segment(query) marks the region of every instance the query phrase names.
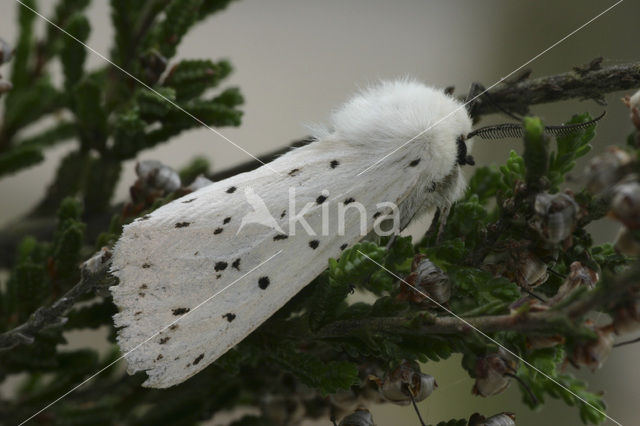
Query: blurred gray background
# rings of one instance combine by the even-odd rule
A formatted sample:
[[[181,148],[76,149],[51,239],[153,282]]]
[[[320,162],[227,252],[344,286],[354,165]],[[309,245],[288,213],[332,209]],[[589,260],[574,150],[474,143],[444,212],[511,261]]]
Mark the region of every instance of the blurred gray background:
[[[178,52],[181,58],[228,58],[236,69],[227,84],[239,85],[246,98],[245,114],[241,128],[220,130],[223,134],[256,156],[307,134],[304,124],[325,121],[330,111],[359,88],[385,78],[412,76],[435,86],[456,85],[456,94],[465,93],[473,80],[489,86],[614,3],[610,1],[582,0],[558,1],[463,0],[435,1],[403,0],[393,2],[381,0],[318,1],[306,0],[241,0],[191,31]],[[435,376],[440,388],[419,406],[428,423],[468,416],[476,411],[489,415],[502,411],[516,412],[518,425],[580,425],[577,409],[550,398],[543,411],[533,413],[520,402],[520,392],[514,384],[502,395],[486,399],[471,396],[472,381],[460,367],[459,356],[443,362],[426,364],[423,370]],[[640,60],[638,25],[640,2],[627,0],[528,66],[536,76],[565,72],[598,56],[605,57],[604,66]],[[638,386],[640,374],[637,364],[640,345],[615,349],[604,367],[593,374],[584,370],[576,373],[590,382],[592,390],[604,390],[610,416],[625,425],[640,425]],[[49,152],[46,163],[0,181],[0,226],[5,225],[31,208],[43,194],[61,157],[72,148],[64,145]],[[207,156],[218,170],[246,160],[248,156],[209,131],[202,129],[187,132],[172,142],[143,153],[140,158],[158,159],[174,167],[181,167],[198,154]],[[595,141],[594,153],[611,144],[622,144],[631,127],[620,99],[623,92],[608,95],[608,114],[601,126]],[[107,55],[112,37],[107,0],[96,0],[89,12],[93,27],[89,45]],[[571,102],[532,108],[549,123],[559,124],[575,112],[599,113],[604,108],[592,102]],[[509,149],[523,150],[515,140],[476,144],[474,155],[478,164],[503,163]],[[411,408],[384,405],[371,408],[379,426],[419,424]],[[11,0],[0,1],[0,37],[12,42],[15,37],[15,10],[18,4]],[[116,195],[123,200],[134,178],[133,161],[125,164],[126,170]],[[593,230],[600,241],[613,239],[615,224],[604,223]],[[481,125],[509,120],[504,116],[485,117]],[[101,66],[101,59],[90,54],[89,66]],[[47,13],[54,2],[42,1],[42,10]],[[77,339],[92,339],[91,333],[78,334]],[[583,163],[575,171],[579,176]]]

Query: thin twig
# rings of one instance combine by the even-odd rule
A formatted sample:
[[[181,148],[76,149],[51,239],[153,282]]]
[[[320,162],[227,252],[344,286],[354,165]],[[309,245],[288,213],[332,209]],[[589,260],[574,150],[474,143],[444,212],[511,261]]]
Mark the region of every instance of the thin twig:
[[[81,280],[63,296],[47,307],[40,307],[31,315],[27,321],[19,326],[0,335],[0,352],[9,350],[19,345],[33,343],[37,333],[45,328],[64,324],[66,320],[65,315],[80,297],[92,291],[110,277],[107,272],[111,263],[111,251],[103,249],[81,265]]]

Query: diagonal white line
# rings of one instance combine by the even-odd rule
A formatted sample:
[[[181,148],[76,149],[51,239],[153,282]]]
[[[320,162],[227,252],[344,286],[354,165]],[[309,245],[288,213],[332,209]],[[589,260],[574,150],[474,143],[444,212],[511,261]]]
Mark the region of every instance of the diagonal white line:
[[[519,360],[523,363],[560,387],[572,395],[616,424],[622,426],[622,424],[612,418],[603,411],[593,405],[583,398],[578,395],[568,388],[537,368],[526,360],[519,356],[485,333],[432,298],[412,285],[407,282],[397,275],[358,249],[357,251],[362,255],[381,268],[412,289],[428,299],[442,309],[501,348]]]
[[[156,332],[148,338],[112,362],[89,377],[53,401],[31,416],[20,423],[19,426],[23,425],[73,392],[95,377],[103,372],[115,364],[170,327],[195,311],[199,308],[236,283],[284,251],[280,250],[273,255],[250,270],[208,298],[201,302],[188,312],[182,315],[167,325]]]
[[[106,57],[101,53],[77,38],[26,4],[21,0],[14,0],[18,3],[72,39],[105,61],[110,64],[129,77],[165,101],[191,118],[198,123],[257,161],[277,174],[282,174],[270,166],[262,161],[257,157],[219,132],[173,101],[169,99],[147,84],[142,81],[126,70]]]
[[[362,175],[372,168],[379,164],[384,160],[434,127],[461,109],[466,107],[470,103],[517,72],[572,36],[599,18],[624,1],[625,0],[618,0],[618,1],[601,12],[597,15],[539,53],[500,79],[471,99],[467,101],[462,105],[438,120],[434,123],[413,137],[384,156],[356,175],[358,176]]]

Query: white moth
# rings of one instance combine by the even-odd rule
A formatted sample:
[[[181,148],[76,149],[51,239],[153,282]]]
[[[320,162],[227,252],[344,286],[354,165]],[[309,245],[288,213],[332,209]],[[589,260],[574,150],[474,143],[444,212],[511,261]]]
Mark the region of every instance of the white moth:
[[[462,195],[465,185],[460,166],[472,162],[467,153],[472,122],[461,102],[441,91],[409,79],[382,83],[355,96],[332,115],[331,126],[315,133],[316,141],[283,155],[266,166],[211,184],[166,205],[126,226],[115,248],[112,271],[121,282],[110,289],[119,311],[114,317],[120,347],[126,355],[129,373],[145,370],[149,376],[143,386],[165,388],[182,382],[210,364],[248,335],[326,268],[328,258],[338,258],[342,250],[360,240],[389,214],[388,205],[398,205],[399,228],[403,228],[422,211],[448,206]],[[274,221],[242,220],[245,216],[266,208]],[[343,233],[337,220],[331,220],[340,210],[344,214]],[[362,175],[356,175],[386,155],[385,160]],[[183,315],[178,321],[142,345],[148,338]],[[247,275],[242,276],[281,250],[280,254]],[[199,304],[227,286],[221,293],[196,309]],[[416,136],[415,140],[389,155],[396,148]],[[290,192],[295,192],[295,204],[290,199]]]

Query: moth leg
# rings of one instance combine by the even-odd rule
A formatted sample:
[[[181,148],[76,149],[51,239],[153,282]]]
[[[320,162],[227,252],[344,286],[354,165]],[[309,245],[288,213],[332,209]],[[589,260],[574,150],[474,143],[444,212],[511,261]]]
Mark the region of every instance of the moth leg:
[[[440,220],[438,229],[436,237],[436,244],[439,244],[446,225],[447,220],[450,210],[450,206],[446,206],[441,208]]]

